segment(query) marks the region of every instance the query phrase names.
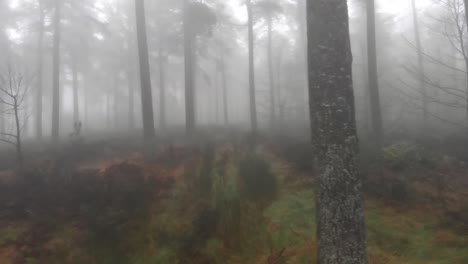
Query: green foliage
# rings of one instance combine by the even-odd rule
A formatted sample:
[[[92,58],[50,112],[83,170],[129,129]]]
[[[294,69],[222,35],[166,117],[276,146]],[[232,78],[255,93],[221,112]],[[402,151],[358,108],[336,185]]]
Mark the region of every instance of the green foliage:
[[[265,214],[270,222],[270,229],[272,248],[277,249],[294,246],[301,245],[305,243],[315,235],[315,209],[314,194],[311,190],[294,193],[288,194],[272,204],[266,211]]]
[[[402,170],[414,167],[414,166],[422,164],[429,165],[433,164],[433,157],[431,157],[428,150],[422,147],[412,143],[403,142],[387,146],[383,151],[383,155],[385,163],[391,168],[395,170]]]
[[[274,199],[278,192],[278,181],[276,175],[272,171],[270,164],[263,158],[256,154],[247,154],[239,163],[239,176],[242,193],[246,198],[255,202],[265,203]]]
[[[407,253],[411,245],[411,242],[406,234],[402,232],[393,229],[383,223],[383,220],[381,215],[374,212],[368,212],[367,216],[368,234],[368,239],[371,244],[376,246],[384,251],[391,252],[398,252],[401,254]]]

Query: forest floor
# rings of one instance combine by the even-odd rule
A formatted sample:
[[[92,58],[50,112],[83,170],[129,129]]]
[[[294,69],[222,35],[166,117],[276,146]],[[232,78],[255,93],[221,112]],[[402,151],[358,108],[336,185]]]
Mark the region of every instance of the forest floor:
[[[9,171],[0,172],[0,264],[144,264],[211,263],[236,264],[263,263],[267,264],[298,263],[316,263],[314,180],[306,150],[298,146],[275,146],[266,142],[253,151],[236,142],[198,146],[174,145],[160,148],[151,161],[145,160],[140,153],[132,151],[106,156],[102,158],[71,163],[64,161],[67,167],[46,160],[30,166],[25,181],[16,181]],[[366,171],[365,197],[370,263],[449,264],[468,264],[468,168],[461,162],[451,158],[439,156],[430,158],[420,157],[416,149],[403,144],[386,148],[384,168],[378,173]]]

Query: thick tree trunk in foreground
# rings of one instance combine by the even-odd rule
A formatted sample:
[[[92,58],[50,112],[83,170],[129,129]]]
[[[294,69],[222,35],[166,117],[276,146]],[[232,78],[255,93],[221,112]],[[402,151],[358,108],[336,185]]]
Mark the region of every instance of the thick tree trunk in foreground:
[[[416,43],[418,63],[418,72],[419,82],[421,94],[423,98],[423,116],[422,133],[426,133],[426,128],[428,121],[428,108],[427,91],[424,79],[425,77],[425,70],[423,62],[423,58],[422,47],[419,29],[419,23],[417,10],[416,5],[416,1],[412,0],[412,4],[413,22],[414,32]]]
[[[52,130],[51,134],[52,138],[52,144],[54,145],[58,144],[59,138],[60,116],[60,53],[61,31],[61,0],[55,0],[54,30],[53,51],[53,89],[52,112]]]
[[[254,43],[253,24],[253,20],[252,7],[251,0],[246,0],[246,4],[248,17],[248,38],[249,60],[249,91],[250,111],[251,127],[253,136],[255,137],[257,133],[257,121],[256,98],[255,80],[254,59]]]
[[[42,101],[43,91],[43,54],[42,56],[43,51],[44,31],[44,21],[45,17],[43,7],[42,0],[38,1],[39,8],[38,6],[39,12],[39,26],[38,41],[37,76],[37,80],[35,109],[35,135],[37,139],[42,139],[42,118],[43,106]]]
[[[468,0],[464,0],[465,18],[467,24],[465,25],[468,25]],[[467,85],[468,83],[468,57],[467,59],[465,55],[465,62],[467,74],[466,79],[467,77]],[[466,113],[467,123],[468,121],[468,98],[467,96],[466,103]],[[468,26],[467,28],[467,34],[468,32]],[[468,86],[467,88],[467,94],[468,92]]]
[[[144,0],[135,0],[137,37],[139,57],[140,73],[141,96],[142,110],[143,123],[144,135],[145,140],[150,140],[154,139],[155,135],[154,120],[152,96],[151,80],[150,75],[150,68],[148,56],[148,49],[146,29],[145,9]]]
[[[307,5],[308,17],[308,38],[310,115],[312,122],[312,139],[314,144],[317,164],[318,181],[317,204],[318,264],[367,264],[367,257],[363,203],[361,196],[361,180],[357,166],[358,144],[355,116],[354,97],[352,83],[352,57],[350,44],[347,0],[310,0]]]
[[[186,130],[187,134],[191,134],[195,131],[196,125],[195,93],[194,88],[194,46],[194,34],[191,29],[190,24],[190,14],[189,10],[190,6],[190,0],[184,0],[184,52],[185,74],[185,98]]]
[[[376,36],[375,21],[375,5],[374,0],[367,0],[367,27],[368,35],[367,33],[368,43],[368,71],[370,99],[371,113],[374,137],[375,143],[375,147],[380,151],[382,146],[383,136],[383,130],[381,110],[380,97],[379,85],[378,81],[377,58]]]

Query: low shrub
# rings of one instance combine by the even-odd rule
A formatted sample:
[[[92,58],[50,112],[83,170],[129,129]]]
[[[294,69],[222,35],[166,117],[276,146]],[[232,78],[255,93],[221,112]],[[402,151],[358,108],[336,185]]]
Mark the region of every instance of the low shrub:
[[[247,154],[239,163],[239,173],[241,192],[246,198],[255,202],[266,202],[270,201],[276,197],[278,190],[278,181],[276,176],[273,172],[269,163],[263,158],[256,154]]]
[[[397,143],[384,148],[383,152],[383,156],[385,164],[390,168],[394,170],[400,171],[414,167],[417,165],[421,165],[430,166],[434,164],[434,157],[432,157],[430,151],[418,145],[412,143],[404,142],[400,142],[402,143]]]

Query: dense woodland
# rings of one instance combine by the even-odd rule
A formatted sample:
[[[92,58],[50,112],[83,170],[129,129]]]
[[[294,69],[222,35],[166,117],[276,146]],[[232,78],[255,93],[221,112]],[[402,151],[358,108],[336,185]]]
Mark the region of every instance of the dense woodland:
[[[246,263],[391,264],[403,263],[468,264],[468,0],[79,0],[0,0],[0,264],[242,264]]]

